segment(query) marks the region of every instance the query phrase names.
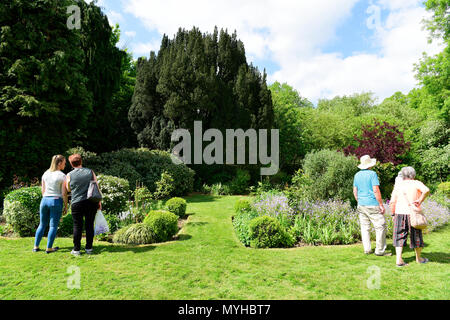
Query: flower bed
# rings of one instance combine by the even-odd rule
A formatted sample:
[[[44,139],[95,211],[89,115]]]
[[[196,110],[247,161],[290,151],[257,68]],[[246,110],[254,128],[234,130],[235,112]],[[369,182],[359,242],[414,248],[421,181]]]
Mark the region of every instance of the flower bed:
[[[239,239],[247,246],[252,242],[249,231],[249,226],[254,218],[266,216],[277,219],[284,231],[290,235],[292,242],[296,245],[330,245],[351,244],[360,241],[361,235],[359,217],[356,209],[351,207],[350,203],[339,200],[315,201],[315,202],[303,200],[289,201],[287,196],[280,192],[265,192],[255,198],[249,210],[240,210],[240,206],[236,206],[237,214],[233,223]],[[423,205],[423,210],[429,221],[429,226],[426,232],[431,232],[444,225],[450,221],[450,212],[448,208],[429,198]],[[387,238],[392,239],[393,235],[393,218],[386,211]],[[372,226],[371,238],[375,241],[375,233]]]

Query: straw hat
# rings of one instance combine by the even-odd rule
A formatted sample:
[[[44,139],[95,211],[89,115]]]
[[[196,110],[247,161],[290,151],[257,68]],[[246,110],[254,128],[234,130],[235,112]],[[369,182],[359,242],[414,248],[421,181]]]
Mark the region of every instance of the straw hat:
[[[367,169],[372,167],[376,165],[377,160],[375,158],[371,159],[369,155],[365,155],[360,158],[360,160],[361,164],[357,166],[359,167],[357,168],[363,169]]]

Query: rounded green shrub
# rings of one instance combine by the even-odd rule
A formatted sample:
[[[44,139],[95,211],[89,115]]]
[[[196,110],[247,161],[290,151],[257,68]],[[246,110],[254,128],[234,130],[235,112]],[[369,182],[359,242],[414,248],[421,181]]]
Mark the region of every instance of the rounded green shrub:
[[[39,212],[42,195],[40,187],[31,187],[27,188],[22,188],[11,192],[5,197],[3,214],[5,217],[7,223],[11,225],[15,233],[19,234],[21,237],[32,236],[39,225],[40,220],[40,216]]]
[[[239,199],[235,204],[235,211],[236,213],[243,212],[247,212],[251,210],[251,202],[247,199]]]
[[[289,234],[283,229],[278,220],[272,217],[262,216],[263,217],[258,217],[251,220],[249,225],[250,233],[250,246],[254,248],[266,248],[289,247],[295,243],[290,234]]]
[[[167,210],[173,213],[179,217],[183,217],[186,213],[187,203],[185,199],[177,197],[168,200],[166,203]]]
[[[114,234],[113,241],[115,243],[130,244],[135,245],[150,244],[155,242],[154,233],[148,225],[141,223],[129,225],[119,230]]]
[[[177,216],[173,213],[168,211],[161,210],[157,211],[150,211],[144,220],[144,223],[150,227],[154,233],[156,242],[164,242],[170,240],[177,233],[178,229],[178,220]]]
[[[107,214],[113,214],[117,215],[122,212],[127,210],[127,201],[129,200],[131,193],[129,182],[126,180],[118,177],[103,175],[99,175],[97,177],[100,190],[103,196],[102,203],[102,210]]]
[[[310,180],[314,182],[308,186],[308,196],[314,200],[327,200],[329,199],[354,200],[352,188],[354,175],[358,172],[358,160],[352,156],[346,156],[341,152],[329,150],[323,150],[314,152],[307,154],[304,161],[304,173],[306,176],[306,180]]]

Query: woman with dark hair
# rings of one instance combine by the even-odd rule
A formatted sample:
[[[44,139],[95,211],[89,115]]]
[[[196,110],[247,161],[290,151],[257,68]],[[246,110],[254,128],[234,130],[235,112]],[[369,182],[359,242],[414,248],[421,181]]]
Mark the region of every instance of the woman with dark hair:
[[[96,203],[87,199],[87,195],[90,183],[93,180],[97,182],[97,178],[94,172],[90,169],[82,167],[82,157],[78,154],[74,154],[69,157],[69,161],[73,169],[67,176],[67,188],[71,193],[71,205],[73,221],[73,239],[74,247],[70,254],[78,257],[80,254],[83,225],[83,218],[85,219],[86,241],[86,254],[93,254],[94,222],[97,210],[97,209],[101,209],[101,203]]]
[[[46,253],[51,253],[57,251],[58,247],[53,248],[53,244],[55,239],[64,205],[64,211],[67,211],[67,193],[65,181],[66,177],[62,170],[64,170],[66,163],[65,157],[61,155],[55,155],[52,159],[50,168],[42,175],[42,193],[43,197],[40,206],[40,224],[35,235],[35,243],[33,252],[37,252],[40,251],[39,246],[45,231],[48,225],[50,226],[48,234],[47,246]]]

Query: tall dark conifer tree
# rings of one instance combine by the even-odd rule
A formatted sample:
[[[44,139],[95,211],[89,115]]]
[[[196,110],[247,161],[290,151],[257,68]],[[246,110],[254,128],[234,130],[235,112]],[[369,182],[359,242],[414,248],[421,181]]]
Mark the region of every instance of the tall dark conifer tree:
[[[161,124],[171,128],[183,128],[192,130],[195,121],[203,121],[203,129],[216,128],[221,130],[239,128],[271,128],[273,124],[273,109],[271,95],[266,83],[266,74],[261,74],[256,67],[247,64],[244,45],[237,37],[236,32],[231,35],[222,29],[219,34],[217,27],[212,34],[202,34],[198,28],[188,31],[180,29],[172,41],[164,35],[158,56],[152,52],[149,59],[140,59],[137,68],[137,80],[132,106],[129,113],[129,119],[138,136],[139,143],[144,146],[170,150],[170,138],[171,130],[163,130]],[[161,137],[166,134],[168,138]]]

